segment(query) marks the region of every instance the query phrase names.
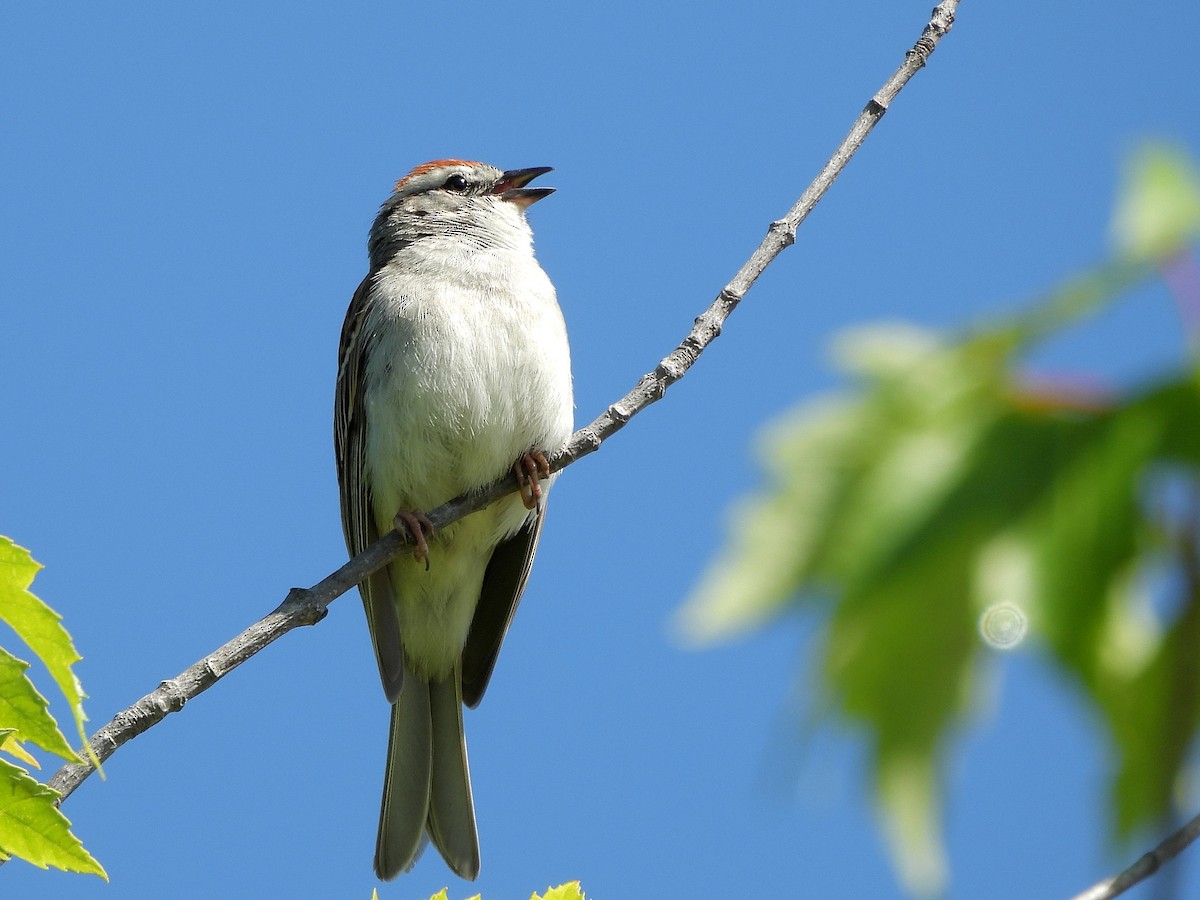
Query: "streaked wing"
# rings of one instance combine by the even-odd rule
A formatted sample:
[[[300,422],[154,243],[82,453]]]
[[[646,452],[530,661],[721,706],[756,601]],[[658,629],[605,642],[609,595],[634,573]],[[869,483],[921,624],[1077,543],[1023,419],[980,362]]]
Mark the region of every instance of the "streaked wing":
[[[544,501],[540,513],[533,517],[515,534],[497,546],[485,572],[481,592],[462,657],[462,684],[463,702],[473,708],[479,704],[486,690],[503,641],[515,613],[529,574],[545,517]]]
[[[363,327],[370,309],[373,276],[368,276],[359,286],[351,300],[341,334],[335,395],[334,438],[344,536],[350,556],[355,556],[378,538],[370,490],[365,478],[365,451],[366,429],[363,389],[365,366],[371,342]],[[404,657],[392,591],[386,567],[359,584],[384,689],[389,701],[394,703],[403,685]]]

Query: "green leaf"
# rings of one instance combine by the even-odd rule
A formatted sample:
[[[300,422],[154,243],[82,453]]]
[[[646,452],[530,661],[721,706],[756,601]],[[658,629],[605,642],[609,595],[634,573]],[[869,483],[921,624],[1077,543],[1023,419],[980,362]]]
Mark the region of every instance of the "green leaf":
[[[979,612],[972,596],[977,548],[1021,495],[1013,486],[977,475],[981,457],[992,457],[992,442],[1007,422],[1010,390],[1007,362],[1018,330],[1009,323],[958,342],[907,326],[877,326],[855,330],[837,342],[837,356],[860,384],[859,392],[822,401],[770,428],[765,442],[769,487],[743,509],[733,540],[680,614],[691,637],[719,638],[760,621],[786,605],[835,588],[838,598],[824,644],[824,687],[847,716],[866,724],[874,741],[879,807],[901,875],[913,890],[935,892],[945,877],[934,773],[943,734],[963,711],[970,697]]]
[[[941,839],[942,827],[934,758],[926,753],[891,754],[881,761],[877,774],[877,789],[885,837],[903,883],[914,893],[921,896],[934,896],[942,891],[948,876],[948,867]]]
[[[828,546],[824,536],[841,503],[852,471],[862,464],[850,457],[850,447],[863,425],[863,409],[844,402],[832,401],[810,407],[774,425],[763,440],[760,454],[771,482],[766,490],[738,504],[730,517],[729,544],[712,564],[686,604],[678,612],[675,623],[683,638],[694,643],[706,643],[734,636],[762,624],[784,607],[802,581],[813,576]],[[804,478],[794,477],[795,459],[805,460]]]
[[[69,703],[81,740],[86,744],[87,739],[82,702],[85,696],[71,666],[81,658],[75,649],[69,635],[61,624],[61,617],[28,590],[41,566],[33,560],[29,552],[5,537],[0,537],[0,619],[8,624],[44,664]]]
[[[531,895],[531,900],[586,900],[579,881],[572,881],[561,885],[557,887],[548,889],[545,894],[539,896],[536,892]]]
[[[43,869],[52,866],[66,871],[95,874],[107,880],[107,876],[100,864],[84,849],[79,841],[70,831],[70,823],[55,805],[57,793],[32,779],[24,770],[0,759],[0,859],[15,855]]]
[[[1034,585],[1040,631],[1063,660],[1091,689],[1096,689],[1096,668],[1111,616],[1110,604],[1103,602],[1122,587],[1146,537],[1139,501],[1139,478],[1153,460],[1163,433],[1162,423],[1126,407],[1109,414],[1069,424],[1062,436],[1063,449],[1051,467],[1053,478],[1017,525],[1029,538],[1035,551],[1036,579]]]
[[[948,336],[896,323],[852,330],[834,344],[852,389],[805,405],[768,427],[760,446],[766,486],[737,507],[728,542],[677,616],[682,631],[695,642],[726,638],[822,597],[831,601],[820,648],[823,680],[813,692],[815,708],[835,710],[862,726],[872,745],[876,799],[884,832],[902,879],[914,893],[936,894],[947,876],[941,841],[939,766],[945,743],[971,702],[977,669],[989,651],[1025,646],[1044,652],[1101,716],[1117,748],[1114,784],[1116,830],[1126,835],[1167,815],[1200,718],[1200,377],[1184,369],[1135,392],[1080,390],[1079,380],[1031,383],[1015,367],[1021,352],[1111,302],[1200,235],[1200,178],[1181,153],[1151,146],[1132,163],[1114,223],[1122,255],[1068,280],[1027,310],[964,335]],[[1176,501],[1155,507],[1163,482]]]
[[[736,507],[727,544],[676,618],[680,631],[694,643],[722,639],[759,624],[783,608],[802,586],[812,592],[827,586],[867,578],[899,550],[910,523],[924,518],[930,504],[955,481],[956,473],[995,412],[1002,365],[1012,347],[1010,329],[1004,328],[958,346],[915,327],[890,324],[856,329],[839,339],[834,352],[863,388],[857,396],[839,395],[806,405],[766,429],[760,452],[769,481],[765,490]]]
[[[31,742],[72,762],[80,761],[66,740],[49,711],[47,701],[36,689],[25,673],[30,665],[0,648],[0,729],[12,729],[17,740]]]
[[[1200,178],[1189,156],[1183,150],[1164,144],[1148,144],[1132,156],[1120,191],[1112,225],[1114,240],[1120,253],[1133,259],[1162,260],[1176,253],[1200,234]]]
[[[1013,355],[1050,320],[1043,309],[955,340],[896,326],[856,330],[839,342],[839,355],[859,389],[809,405],[768,428],[763,444],[768,487],[741,505],[731,540],[679,615],[685,632],[695,640],[725,638],[819,595],[835,597],[822,649],[824,706],[866,725],[874,750],[876,792],[882,825],[903,881],[914,893],[936,894],[945,879],[937,769],[945,740],[970,704],[982,648],[1012,649],[1031,632],[1042,637],[1066,673],[1080,682],[1109,723],[1122,760],[1116,785],[1119,827],[1124,831],[1164,814],[1200,704],[1182,685],[1200,686],[1184,648],[1200,646],[1200,635],[1163,640],[1136,613],[1135,572],[1156,532],[1142,506],[1145,474],[1164,461],[1194,467],[1200,458],[1200,396],[1190,375],[1125,399],[1052,383],[1029,386],[1013,370]],[[1087,282],[1093,307],[1103,281],[1116,287],[1134,270],[1118,267]]]
[[[33,768],[40,768],[37,760],[24,749],[19,740],[15,735],[15,729],[0,730],[0,752],[6,753]]]
[[[1195,660],[1195,647],[1200,645],[1200,597],[1183,598],[1183,613],[1165,628],[1153,618],[1143,574],[1149,567],[1197,570],[1186,537],[1197,523],[1185,523],[1184,534],[1171,539],[1146,505],[1148,480],[1165,465],[1173,467],[1173,488],[1200,492],[1200,434],[1193,424],[1200,420],[1200,394],[1188,376],[1133,396],[1106,414],[1088,416],[1072,424],[1074,451],[1055,464],[1053,486],[1010,527],[1023,542],[1031,564],[1024,595],[1040,633],[1065,673],[1079,682],[1105,719],[1119,752],[1114,803],[1117,832],[1123,836],[1168,814],[1188,746],[1200,717],[1200,675]]]

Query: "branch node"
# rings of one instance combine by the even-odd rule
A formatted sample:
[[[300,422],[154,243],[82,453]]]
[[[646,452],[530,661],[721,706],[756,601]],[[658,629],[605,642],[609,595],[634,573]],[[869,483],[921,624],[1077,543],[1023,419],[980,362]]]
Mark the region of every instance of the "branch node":
[[[718,302],[723,306],[727,308],[731,308],[737,305],[741,300],[745,292],[743,289],[736,289],[729,284],[720,291],[718,298]],[[779,220],[771,224],[771,229],[774,229],[777,225],[787,234],[793,234],[788,224],[785,220]],[[703,313],[697,317],[697,321],[703,318],[705,314]],[[719,332],[719,322],[718,324],[718,334]]]
[[[943,2],[934,7],[931,20],[928,27],[936,32],[939,39],[947,34],[954,24],[956,15],[953,4]]]
[[[768,228],[768,234],[773,236],[780,241],[782,249],[791,246],[795,241],[795,227],[785,218],[772,221]],[[741,299],[741,295],[733,296],[727,287],[721,293],[721,297],[732,297],[734,304]]]
[[[613,420],[623,425],[629,421],[633,414],[622,400],[609,406],[608,413]],[[595,446],[599,446],[599,439],[596,437]]]
[[[932,10],[931,19],[913,48],[906,53],[906,58],[911,60],[915,58],[917,67],[923,67],[934,50],[937,44],[951,29],[955,20],[955,15],[953,4],[941,3]]]
[[[187,694],[176,679],[168,679],[160,683],[158,691],[161,699],[160,708],[169,713],[182,710],[188,699]]]
[[[660,387],[660,395],[669,386],[682,377],[688,367],[679,358],[682,350],[694,359],[696,352],[697,341],[689,335],[677,351],[662,359],[655,370],[656,380]]]
[[[723,330],[723,319],[706,311],[695,318],[693,332],[684,339],[682,346],[690,350],[693,358],[697,358],[705,345],[721,335]],[[731,305],[737,302],[721,297],[718,302],[724,302]],[[705,335],[704,339],[697,335],[697,331]]]
[[[285,613],[295,610],[297,625],[314,625],[320,622],[328,613],[328,605],[319,602],[314,591],[306,588],[292,587],[276,612]]]
[[[680,369],[676,380],[682,377],[703,351],[706,345],[721,334],[721,322],[710,322],[708,326],[711,336],[708,340],[701,340],[700,336],[693,334],[686,337],[678,351],[673,356],[683,358],[676,361]]]

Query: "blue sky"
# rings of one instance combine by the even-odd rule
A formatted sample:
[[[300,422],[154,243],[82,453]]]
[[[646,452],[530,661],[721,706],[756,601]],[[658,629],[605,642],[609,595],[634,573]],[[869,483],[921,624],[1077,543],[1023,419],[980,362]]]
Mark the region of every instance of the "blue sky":
[[[540,260],[557,285],[573,344],[578,423],[589,421],[667,353],[814,174],[926,22],[926,3],[602,4],[16,4],[7,11],[0,43],[0,264],[3,499],[0,528],[47,566],[34,585],[75,634],[94,727],[276,606],[290,586],[312,584],[344,561],[330,440],[337,334],[350,295],[365,272],[365,232],[394,179],[425,159],[459,155],[508,167],[551,165],[557,194],[531,211]],[[794,621],[714,651],[688,651],[670,636],[669,620],[722,540],[729,502],[757,482],[752,437],[769,416],[838,384],[825,348],[840,328],[884,318],[954,326],[1002,309],[1104,256],[1113,192],[1126,154],[1145,137],[1166,138],[1200,154],[1195,98],[1200,6],[1175,0],[1134,15],[1127,3],[1019,5],[965,0],[956,27],[695,369],[658,405],[558,482],[533,577],[485,703],[466,717],[484,864],[475,887],[456,882],[434,852],[380,897],[516,897],[577,877],[592,897],[901,897],[871,817],[863,749],[849,730],[827,729],[798,751],[788,739],[788,699],[812,664],[813,622]],[[115,756],[64,808],[113,882],[5,865],[0,890],[12,898],[367,897],[388,719],[357,598],[349,595],[320,626],[292,634]],[[1027,649],[994,660],[983,674],[982,709],[947,756],[947,833],[954,898],[1069,897],[1136,854],[1110,854],[1104,798],[1106,749],[1078,699]],[[1180,360],[1184,345],[1165,289],[1154,285],[1036,356],[1042,371],[1097,371],[1123,384]],[[1200,864],[1183,871],[1191,892],[1200,892]]]

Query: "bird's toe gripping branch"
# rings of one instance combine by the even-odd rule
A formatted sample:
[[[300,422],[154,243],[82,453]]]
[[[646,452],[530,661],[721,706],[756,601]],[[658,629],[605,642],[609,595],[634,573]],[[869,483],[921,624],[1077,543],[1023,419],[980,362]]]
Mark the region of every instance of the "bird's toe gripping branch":
[[[435,529],[433,523],[423,511],[409,509],[401,509],[394,518],[394,527],[402,533],[407,533],[414,543],[413,556],[419,562],[424,562],[427,570],[429,565],[428,560],[428,541],[433,535]]]
[[[522,502],[526,509],[540,508],[544,492],[540,483],[540,478],[549,478],[551,473],[546,455],[542,450],[532,450],[523,454],[513,465],[512,470],[519,484]]]

